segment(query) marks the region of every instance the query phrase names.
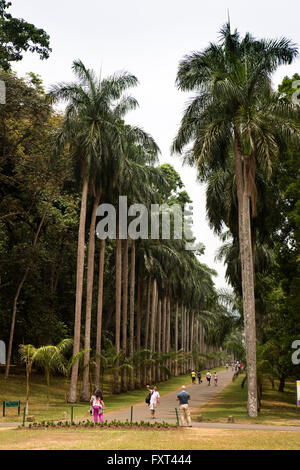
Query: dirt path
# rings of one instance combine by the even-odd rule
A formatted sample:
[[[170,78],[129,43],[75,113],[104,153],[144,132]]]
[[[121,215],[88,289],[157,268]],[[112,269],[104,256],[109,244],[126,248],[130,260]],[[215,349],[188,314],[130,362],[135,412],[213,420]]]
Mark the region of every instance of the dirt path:
[[[202,378],[203,382],[200,384],[196,383],[194,384],[183,382],[182,385],[185,385],[187,390],[191,397],[190,404],[190,410],[197,409],[201,407],[205,403],[212,399],[232,381],[233,372],[230,370],[218,371],[218,384],[216,387],[213,382],[208,386],[204,376]],[[176,423],[177,421],[175,408],[177,407],[178,403],[176,400],[176,396],[180,391],[180,386],[179,388],[161,397],[159,406],[157,407],[155,415],[155,422],[161,422]],[[145,402],[133,406],[133,415],[132,419],[134,422],[138,421],[149,421],[153,422],[149,408]],[[110,411],[104,412],[104,419],[108,421],[116,420],[125,421],[131,419],[131,407],[129,403],[129,406],[121,410],[109,412]],[[145,398],[147,394],[147,390],[145,388]]]

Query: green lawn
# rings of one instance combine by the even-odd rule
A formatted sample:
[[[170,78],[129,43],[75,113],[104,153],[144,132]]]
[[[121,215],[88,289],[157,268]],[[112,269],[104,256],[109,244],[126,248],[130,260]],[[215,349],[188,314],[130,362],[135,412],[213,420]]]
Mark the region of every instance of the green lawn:
[[[254,423],[281,425],[300,425],[300,412],[297,416],[296,409],[296,397],[295,382],[291,381],[287,381],[284,393],[278,392],[278,382],[275,383],[275,388],[273,391],[270,383],[266,380],[263,385],[262,408],[257,418],[249,418],[247,414],[247,387],[241,388],[241,385],[244,375],[240,375],[235,381],[231,383],[213,399],[198,410],[192,414],[195,419],[198,415],[202,415],[203,421],[226,422],[229,415],[233,415],[236,423]]]
[[[0,450],[132,450],[249,450],[299,450],[300,432],[266,431],[253,431],[229,429],[219,429],[187,428],[185,429],[163,430],[119,430],[103,429],[41,430],[0,430]]]

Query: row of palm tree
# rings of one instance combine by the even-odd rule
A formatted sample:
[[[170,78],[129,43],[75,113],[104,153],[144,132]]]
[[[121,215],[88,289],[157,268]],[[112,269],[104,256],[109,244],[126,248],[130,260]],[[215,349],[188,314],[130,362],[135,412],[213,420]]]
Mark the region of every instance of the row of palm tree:
[[[86,295],[84,337],[84,367],[81,400],[89,400],[89,369],[91,345],[91,326],[95,271],[95,251],[97,244],[95,238],[97,210],[100,202],[110,202],[118,209],[119,196],[126,194],[129,204],[142,203],[148,208],[153,204],[166,202],[166,195],[170,190],[169,182],[161,168],[157,165],[159,149],[153,138],[140,128],[124,124],[124,118],[127,112],[138,105],[132,96],[125,96],[126,91],[137,84],[137,79],[126,71],[104,79],[98,78],[80,61],[75,61],[72,66],[77,79],[75,83],[64,83],[54,86],[49,95],[52,103],[62,100],[67,101],[62,127],[58,136],[55,152],[56,159],[66,147],[74,161],[78,184],[81,189],[81,204],[78,237],[77,270],[73,358],[77,357],[81,348],[82,306],[85,266],[86,270]],[[115,352],[113,389],[115,393],[140,386],[144,382],[168,378],[173,364],[175,374],[179,372],[178,363],[184,357],[180,372],[185,373],[192,365],[194,351],[200,354],[200,344],[204,347],[205,339],[204,329],[208,330],[218,312],[217,300],[211,277],[214,273],[198,261],[196,254],[185,249],[185,240],[147,240],[122,237],[117,218],[116,241],[110,242],[115,254]],[[107,240],[101,239],[100,246],[97,293],[98,297],[96,319],[96,347],[95,386],[99,386],[101,366],[101,347],[105,256],[107,251]],[[76,402],[79,360],[75,359],[72,369],[68,401]],[[90,225],[87,230],[87,209],[90,205],[91,209]],[[179,323],[181,319],[181,343],[179,347]]]

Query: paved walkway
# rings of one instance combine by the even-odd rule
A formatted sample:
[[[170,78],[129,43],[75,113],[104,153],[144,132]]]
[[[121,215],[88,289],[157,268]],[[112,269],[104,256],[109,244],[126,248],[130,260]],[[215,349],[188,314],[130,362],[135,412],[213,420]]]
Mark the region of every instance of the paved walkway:
[[[151,419],[151,413],[146,403],[144,402],[133,406],[133,421],[143,421],[176,423],[177,421],[175,408],[179,405],[176,399],[177,394],[181,391],[180,388],[161,397],[159,406],[157,408],[155,414],[155,420]],[[183,382],[182,385],[185,385],[187,390],[191,397],[189,404],[190,404],[190,410],[197,409],[214,397],[225,387],[232,381],[233,372],[230,370],[218,371],[218,384],[216,387],[211,379],[211,386],[208,386],[204,376],[202,378],[203,382],[198,385],[198,381],[194,384]],[[131,407],[129,406],[121,410],[109,412],[104,410],[104,419],[110,421],[116,419],[124,422],[127,418],[130,422],[131,417]],[[145,388],[145,398],[147,395],[147,391]]]
[[[180,391],[180,387],[174,391],[162,396],[160,400],[160,404],[157,408],[155,413],[156,419],[151,419],[151,414],[149,408],[145,402],[133,406],[133,421],[160,422],[176,423],[177,421],[175,408],[179,405],[175,398]],[[184,383],[181,385],[186,385],[186,389],[191,396],[190,405],[191,412],[199,408],[212,399],[232,381],[233,372],[230,370],[218,371],[218,385],[216,386],[212,383],[208,386],[204,376],[202,384],[190,384]],[[287,431],[300,432],[300,426],[281,426],[257,424],[212,423],[198,422],[192,421],[193,428],[241,429],[252,430]],[[124,421],[131,418],[131,406],[114,412],[104,412],[104,419],[108,421],[117,420]],[[145,398],[147,394],[147,390],[145,390]]]

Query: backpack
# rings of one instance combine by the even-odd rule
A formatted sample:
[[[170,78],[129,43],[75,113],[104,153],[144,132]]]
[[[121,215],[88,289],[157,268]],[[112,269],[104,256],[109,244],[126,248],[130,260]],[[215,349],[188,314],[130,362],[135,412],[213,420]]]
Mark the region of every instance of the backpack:
[[[150,403],[152,392],[149,392],[149,393],[146,398],[145,401],[149,406]]]

